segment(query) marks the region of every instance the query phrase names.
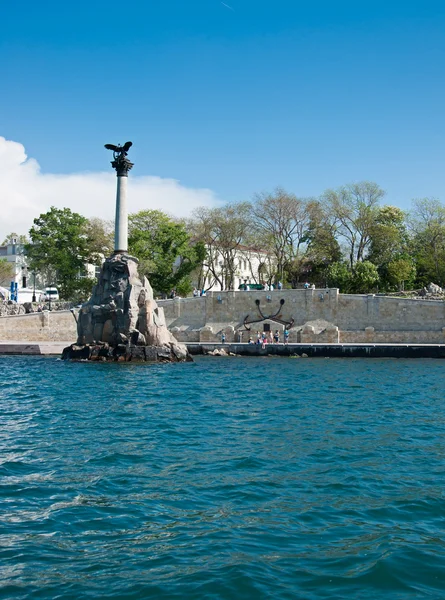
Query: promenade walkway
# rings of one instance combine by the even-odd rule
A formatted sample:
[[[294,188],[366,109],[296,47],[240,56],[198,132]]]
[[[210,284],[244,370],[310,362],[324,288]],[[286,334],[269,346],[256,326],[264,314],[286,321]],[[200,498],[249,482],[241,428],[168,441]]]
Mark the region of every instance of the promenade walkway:
[[[73,341],[57,342],[34,342],[12,341],[0,341],[0,355],[61,355],[64,348],[70,345]]]

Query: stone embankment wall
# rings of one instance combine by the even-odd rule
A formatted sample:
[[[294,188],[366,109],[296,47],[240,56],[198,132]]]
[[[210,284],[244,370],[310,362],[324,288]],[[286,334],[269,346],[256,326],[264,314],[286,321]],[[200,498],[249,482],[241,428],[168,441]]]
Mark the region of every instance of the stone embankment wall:
[[[239,341],[239,332],[243,331],[243,341],[247,341],[250,334],[254,337],[257,330],[262,330],[265,323],[269,324],[271,329],[283,330],[284,326],[271,319],[263,320],[255,301],[259,300],[262,314],[267,317],[277,313],[281,320],[295,323],[290,330],[289,343],[445,343],[445,302],[439,300],[405,299],[374,295],[357,295],[339,294],[338,289],[305,290],[212,292],[205,297],[168,300],[159,303],[164,309],[167,324],[177,339],[187,342],[220,342],[223,330],[228,342]],[[246,331],[243,324],[246,317],[248,321],[259,321],[250,324],[251,332]],[[280,299],[284,301],[280,310]]]
[[[0,317],[0,340],[5,341],[28,341],[35,342],[68,341],[75,342],[77,338],[77,326],[75,320],[71,311],[44,311],[37,313],[23,314],[5,317]]]
[[[220,342],[223,330],[228,343],[238,342],[243,331],[242,341],[247,343],[250,333],[254,337],[257,330],[262,331],[264,324],[269,324],[272,330],[278,329],[282,333],[284,326],[271,319],[263,319],[255,302],[259,299],[261,312],[267,317],[278,313],[278,319],[289,322],[294,320],[289,339],[289,343],[378,343],[445,344],[445,302],[438,300],[406,299],[369,295],[340,295],[337,289],[320,289],[316,290],[305,290],[212,292],[204,297],[158,301],[159,306],[163,307],[168,327],[180,342]],[[29,341],[77,341],[76,321],[70,311],[45,311],[40,313],[7,317],[0,317],[0,340]],[[246,317],[248,321],[258,321],[250,324],[251,332],[246,331],[243,324]]]

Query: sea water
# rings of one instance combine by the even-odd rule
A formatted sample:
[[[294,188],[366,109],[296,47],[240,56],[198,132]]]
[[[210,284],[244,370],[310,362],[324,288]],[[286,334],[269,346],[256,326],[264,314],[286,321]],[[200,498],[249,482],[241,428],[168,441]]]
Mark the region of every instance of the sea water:
[[[198,358],[194,364],[152,365],[69,363],[42,357],[0,357],[0,598],[10,599],[277,598],[319,599],[370,598],[374,599],[445,598],[445,399],[445,361],[421,360],[249,358]]]

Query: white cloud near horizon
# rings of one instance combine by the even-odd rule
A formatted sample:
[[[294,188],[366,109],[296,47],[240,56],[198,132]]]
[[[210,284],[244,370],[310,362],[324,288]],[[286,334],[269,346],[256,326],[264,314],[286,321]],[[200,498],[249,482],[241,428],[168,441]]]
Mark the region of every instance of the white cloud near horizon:
[[[112,172],[84,172],[69,174],[42,173],[38,162],[33,158],[28,158],[23,145],[0,136],[0,244],[8,233],[28,234],[34,219],[54,206],[58,208],[66,207],[87,217],[97,217],[114,220],[116,185],[116,175]],[[219,200],[211,189],[199,189],[184,187],[178,180],[161,178],[156,176],[130,176],[128,184],[129,212],[137,212],[144,209],[158,209],[178,217],[186,217],[196,208],[200,206],[215,207]]]

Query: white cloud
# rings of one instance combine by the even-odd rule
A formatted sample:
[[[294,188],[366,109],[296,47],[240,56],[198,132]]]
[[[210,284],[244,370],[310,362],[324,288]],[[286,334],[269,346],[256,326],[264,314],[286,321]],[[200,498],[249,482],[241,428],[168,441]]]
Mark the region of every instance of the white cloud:
[[[23,145],[0,136],[0,243],[6,235],[12,231],[22,234],[28,233],[34,219],[54,206],[60,208],[66,207],[87,217],[114,219],[116,184],[116,175],[112,172],[91,172],[67,174],[58,174],[42,173],[36,160],[27,156]],[[216,195],[211,190],[187,188],[174,179],[164,179],[154,176],[130,176],[128,184],[129,212],[135,212],[145,209],[159,209],[176,216],[187,216],[197,206],[214,206],[217,202]]]

